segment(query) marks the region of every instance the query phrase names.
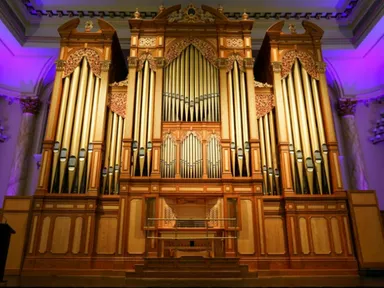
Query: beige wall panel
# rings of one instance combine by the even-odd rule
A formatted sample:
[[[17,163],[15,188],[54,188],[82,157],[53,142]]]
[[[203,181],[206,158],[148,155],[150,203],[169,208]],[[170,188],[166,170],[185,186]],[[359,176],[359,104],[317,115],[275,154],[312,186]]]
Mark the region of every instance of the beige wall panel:
[[[142,199],[132,199],[130,203],[129,224],[128,250],[128,253],[133,254],[141,254],[145,252],[145,236],[144,232],[141,227],[142,211]]]
[[[45,253],[47,249],[47,247],[49,232],[50,228],[51,218],[47,216],[47,217],[44,218],[42,226],[40,241],[39,249],[39,253]]]
[[[51,252],[54,254],[64,254],[68,252],[69,238],[70,234],[71,222],[71,218],[69,217],[63,217],[59,216],[61,217],[56,217],[54,224],[54,227],[52,239],[52,245]]]
[[[254,238],[253,219],[252,201],[247,199],[241,199],[241,224],[242,229],[239,233],[238,238],[238,252],[241,254],[254,254],[255,252]]]
[[[308,235],[307,222],[305,218],[301,217],[299,220],[299,226],[300,236],[302,251],[305,254],[309,254],[310,252],[309,246]]]
[[[83,218],[81,217],[77,217],[75,221],[75,225],[74,232],[72,248],[72,253],[75,254],[79,253],[81,244],[81,240],[83,223]]]
[[[3,210],[5,211],[10,210],[24,211],[28,211],[30,206],[31,200],[32,199],[11,199],[7,198],[6,200],[5,198]]]
[[[376,197],[374,193],[351,193],[351,197],[353,202],[353,205],[376,205]]]
[[[381,232],[382,230],[378,209],[375,205],[375,207],[354,207],[355,221],[359,243],[360,245],[363,262],[367,263],[378,262],[384,262],[384,238]]]
[[[328,226],[327,219],[323,217],[312,217],[310,220],[311,226],[312,238],[314,250],[315,255],[316,254],[330,254],[331,252],[331,248],[330,244]]]
[[[333,217],[331,220],[332,233],[334,246],[335,251],[337,254],[341,254],[343,252],[342,250],[342,246],[340,232],[339,223],[337,218]]]
[[[12,234],[9,248],[8,253],[6,265],[6,269],[20,269],[22,260],[23,253],[26,234],[28,222],[28,213],[10,213],[4,212],[3,219],[7,219],[7,223],[15,230],[16,234]]]
[[[97,241],[96,252],[98,254],[114,254],[115,252],[116,247],[117,225],[117,218],[105,217],[104,218],[100,218],[98,225]]]
[[[285,241],[284,228],[283,219],[279,217],[279,218],[275,217],[271,218],[265,218],[264,222],[265,224],[266,244],[266,248],[267,254],[285,254],[286,252],[285,245]]]

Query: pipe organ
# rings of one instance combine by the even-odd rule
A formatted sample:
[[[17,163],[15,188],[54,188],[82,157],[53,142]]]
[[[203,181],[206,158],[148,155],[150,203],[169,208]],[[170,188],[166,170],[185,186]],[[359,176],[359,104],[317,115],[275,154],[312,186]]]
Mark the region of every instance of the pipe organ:
[[[183,8],[179,5],[161,9],[153,19],[142,19],[138,10],[129,22],[131,34],[129,57],[125,60],[114,28],[103,19],[98,20],[99,31],[80,31],[78,19],[73,19],[59,27],[61,46],[44,143],[40,176],[31,207],[31,231],[28,235],[23,269],[44,271],[72,269],[77,271],[106,270],[134,271],[136,265],[154,258],[191,256],[236,258],[251,271],[290,271],[322,269],[324,275],[333,271],[354,275],[358,269],[353,245],[347,194],[342,185],[337,146],[321,51],[322,30],[315,24],[303,20],[304,34],[283,33],[284,20],[272,25],[267,31],[256,61],[252,57],[251,33],[254,23],[245,12],[239,20],[228,19],[221,8],[190,5]]]

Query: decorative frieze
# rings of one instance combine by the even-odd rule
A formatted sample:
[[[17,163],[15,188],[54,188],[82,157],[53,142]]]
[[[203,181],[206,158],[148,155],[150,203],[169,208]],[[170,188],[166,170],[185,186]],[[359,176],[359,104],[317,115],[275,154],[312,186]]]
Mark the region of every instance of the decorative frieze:
[[[24,98],[26,99],[21,98],[20,100],[20,104],[22,109],[22,112],[25,113],[34,114],[34,115],[38,114],[41,104],[41,103],[40,99],[36,98]]]
[[[243,48],[244,45],[243,40],[244,39],[238,38],[227,38],[226,40],[226,44],[227,48]]]
[[[156,45],[156,37],[140,37],[139,42],[139,47],[144,48],[148,48],[157,46]]]

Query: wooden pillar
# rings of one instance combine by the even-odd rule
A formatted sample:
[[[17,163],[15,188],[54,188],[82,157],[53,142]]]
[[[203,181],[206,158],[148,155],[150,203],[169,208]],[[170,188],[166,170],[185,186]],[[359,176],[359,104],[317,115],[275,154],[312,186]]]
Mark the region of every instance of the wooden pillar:
[[[345,191],[343,189],[342,177],[340,168],[339,157],[338,145],[336,137],[335,129],[329,95],[328,92],[328,88],[325,75],[325,70],[326,64],[323,62],[316,63],[316,64],[319,75],[319,90],[321,106],[325,132],[326,142],[329,152],[329,159],[331,174],[331,179],[332,193],[345,195]]]

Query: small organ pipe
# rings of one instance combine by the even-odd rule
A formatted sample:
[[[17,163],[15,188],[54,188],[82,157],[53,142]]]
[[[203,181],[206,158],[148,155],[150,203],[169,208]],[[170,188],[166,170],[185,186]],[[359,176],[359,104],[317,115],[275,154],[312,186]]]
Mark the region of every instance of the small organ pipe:
[[[199,62],[198,64],[199,56],[198,51],[195,47],[194,49],[194,57],[195,65],[194,69],[195,77],[195,90],[194,88],[195,96],[195,121],[198,121],[199,115],[199,92],[198,94],[199,88],[199,77],[200,79],[198,72],[199,72],[198,70]]]
[[[260,117],[258,121],[259,121],[260,142],[261,156],[261,161],[263,176],[263,189],[264,194],[267,194],[268,192],[268,184],[267,180],[268,170],[266,159],[266,150],[264,136],[265,135],[264,130],[264,124],[263,117]]]
[[[236,151],[235,136],[234,113],[233,94],[232,75],[232,71],[229,71],[228,76],[228,80],[229,100],[229,115],[230,121],[231,143],[231,151],[232,175],[235,176]]]
[[[302,66],[301,70],[303,82],[305,96],[306,102],[305,100],[306,105],[307,117],[309,125],[310,138],[311,142],[312,151],[312,155],[315,166],[315,170],[317,178],[317,182],[319,183],[319,190],[320,194],[323,194],[322,175],[321,167],[322,165],[322,159],[318,139],[317,128],[313,100],[311,88],[311,84],[309,80],[309,75]]]
[[[243,155],[242,157],[243,150],[243,146],[241,118],[235,117],[236,137],[236,141],[237,155],[239,166],[240,177],[242,176],[243,160]],[[235,99],[234,100],[235,111],[236,115],[241,115],[240,101],[239,86],[239,81],[238,66],[237,61],[234,62],[233,77],[233,81],[234,85],[233,86]]]
[[[317,122],[317,126],[319,134],[319,137],[322,153],[323,158],[326,177],[327,184],[328,188],[328,192],[329,194],[331,190],[330,181],[330,176],[328,158],[328,151],[325,138],[325,135],[323,123],[322,114],[319,97],[318,89],[317,84],[317,80],[313,78],[311,80],[314,102],[315,111]]]
[[[111,141],[111,146],[109,159],[108,178],[108,194],[111,194],[112,190],[112,186],[114,173],[114,168],[116,152],[116,143],[118,135],[118,115],[115,113],[113,113],[113,119]]]
[[[136,97],[135,110],[137,114],[135,121],[134,135],[133,144],[133,164],[132,175],[130,176],[134,176],[135,174],[137,161],[137,157],[139,148],[139,135],[140,121],[139,123],[141,108],[141,104],[142,98],[141,100],[142,94],[142,71],[138,71],[137,74]]]
[[[301,195],[304,191],[304,171],[303,155],[301,145],[299,125],[298,123],[299,119],[298,119],[295,93],[292,73],[288,75],[288,92],[290,108],[291,115],[291,119],[293,135],[294,147],[295,151],[299,177],[300,181]]]
[[[271,194],[273,194],[273,177],[272,158],[270,138],[270,127],[268,118],[268,114],[263,116],[264,124],[264,129],[265,135],[264,139],[266,147],[266,156],[268,172],[268,177],[269,181],[270,189]]]
[[[204,60],[201,54],[199,57],[199,105],[201,108],[203,107],[204,99],[204,95],[206,95],[205,91],[206,89],[206,85],[207,77],[202,77],[206,75],[204,71],[204,69],[206,65],[206,60]],[[204,110],[200,108],[200,121],[204,121]]]
[[[299,122],[300,130],[303,142],[303,148],[307,177],[309,192],[311,195],[313,192],[313,164],[311,156],[311,149],[310,145],[308,127],[307,123],[305,106],[304,99],[303,88],[299,68],[299,64],[297,59],[295,60],[294,69],[295,91],[298,106],[298,110]]]
[[[240,82],[241,104],[242,116],[243,136],[245,157],[247,177],[248,176],[249,178],[250,174],[250,166],[249,168],[250,162],[250,158],[249,151],[250,153],[249,144],[248,128],[247,113],[247,108],[246,91],[245,74],[244,72],[240,72],[240,76],[241,80]]]
[[[66,76],[64,82],[64,87],[62,95],[59,117],[56,136],[54,149],[53,152],[53,162],[52,169],[51,186],[50,190],[52,193],[53,189],[53,186],[55,181],[58,162],[60,154],[60,149],[62,145],[61,140],[62,142],[63,131],[66,118],[67,105],[69,92],[69,87],[71,80],[70,81],[70,76]]]
[[[194,52],[194,48],[192,45],[190,48],[190,114],[191,122],[194,121],[194,109],[195,91],[195,69]]]
[[[273,173],[275,178],[275,182],[276,192],[279,196],[280,192],[279,181],[279,172],[278,167],[277,154],[275,133],[274,120],[273,113],[272,111],[268,113],[270,128],[271,149],[272,157]]]
[[[106,141],[106,147],[104,157],[104,168],[106,173],[104,174],[103,175],[102,184],[102,188],[101,193],[104,194],[106,186],[106,183],[108,171],[108,166],[110,153],[111,139],[112,134],[113,114],[114,114],[109,108],[108,113],[108,118],[107,131],[106,138],[105,143]]]
[[[67,110],[65,121],[65,126],[63,134],[63,140],[60,157],[60,163],[59,186],[59,193],[61,193],[63,187],[63,183],[66,165],[67,164],[69,151],[70,139],[72,133],[72,129],[76,100],[78,86],[79,82],[80,70],[80,66],[77,66],[74,71],[72,75]]]
[[[181,55],[181,68],[180,73],[181,71],[180,78],[180,105],[181,113],[180,120],[183,121],[184,121],[185,117],[184,118],[185,99],[185,51],[183,51]]]
[[[190,62],[189,58],[190,52],[189,54],[190,48],[190,46],[188,46],[188,47],[185,54],[185,61],[186,65],[185,70],[185,107],[186,121],[189,121],[190,117],[189,116],[189,110],[190,92],[190,75],[189,70]]]
[[[148,138],[147,145],[147,176],[150,176],[150,171],[152,151],[152,131],[154,123],[153,122],[153,118],[154,110],[153,112],[154,107],[153,104],[154,100],[155,80],[155,74],[153,70],[151,70],[150,75],[150,86],[149,101],[149,105],[148,112],[149,110],[148,121],[148,131],[147,140]]]
[[[139,161],[140,169],[140,176],[142,176],[143,175],[145,156],[147,141],[147,129],[148,109],[149,87],[149,80],[150,74],[148,61],[145,61],[144,68],[143,90],[142,101],[141,113],[140,130]]]
[[[91,69],[89,71],[87,89],[85,107],[81,133],[81,134],[79,158],[78,191],[76,192],[80,193],[80,189],[83,177],[86,160],[88,144],[89,142],[89,134],[91,115],[91,111],[93,102],[94,94],[94,82],[95,78]]]
[[[289,107],[288,94],[286,77],[282,81],[283,95],[284,107],[286,119],[288,138],[289,146],[290,158],[292,175],[294,186],[295,191],[297,192],[298,188],[296,184],[296,167],[295,163],[294,154],[295,148],[294,148],[292,132],[291,117]]]
[[[124,123],[124,120],[122,116],[118,116],[118,135],[117,140],[116,155],[114,169],[114,194],[119,194],[119,190],[118,181],[120,172],[121,162],[121,153],[122,139]]]
[[[95,83],[94,95],[94,99],[92,107],[92,112],[91,121],[88,150],[88,154],[87,158],[88,158],[87,164],[86,181],[86,189],[88,189],[89,178],[90,174],[91,161],[91,157],[93,149],[93,141],[95,129],[96,121],[96,117],[98,101],[100,86],[100,78],[96,78]]]

